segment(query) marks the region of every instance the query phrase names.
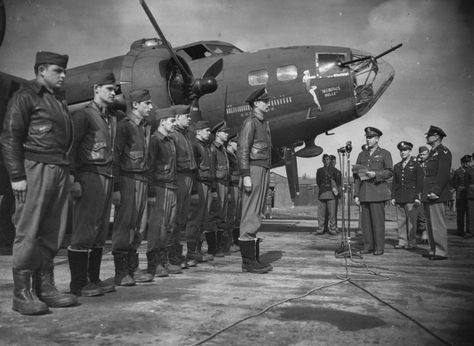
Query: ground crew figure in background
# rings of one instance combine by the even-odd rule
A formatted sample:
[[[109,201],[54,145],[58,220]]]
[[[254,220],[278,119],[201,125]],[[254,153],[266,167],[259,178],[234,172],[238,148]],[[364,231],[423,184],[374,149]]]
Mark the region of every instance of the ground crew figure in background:
[[[209,141],[211,130],[208,121],[197,121],[194,127],[196,135],[192,142],[194,156],[197,166],[197,170],[196,179],[194,183],[194,189],[197,195],[198,203],[192,204],[186,228],[186,234],[187,242],[193,242],[197,243],[196,249],[192,248],[188,249],[187,258],[201,262],[213,260],[212,253],[215,253],[216,246],[215,237],[210,237],[206,240],[208,244],[208,254],[201,253],[201,237],[204,230],[209,230],[209,212],[212,199],[211,194],[211,186],[214,179],[214,168],[212,167],[211,154],[209,146]]]
[[[240,172],[236,155],[237,151],[238,136],[236,135],[230,137],[226,147],[228,160],[229,160],[229,204],[228,204],[226,220],[227,224],[227,231],[232,240],[232,243],[230,248],[230,252],[236,252],[240,250],[238,246],[239,244],[238,237],[239,239],[240,209],[241,194],[240,185]]]
[[[432,148],[425,162],[425,177],[423,187],[422,200],[427,221],[430,250],[425,256],[432,260],[443,260],[448,258],[448,244],[445,206],[450,196],[450,188],[449,184],[452,159],[451,151],[441,143],[446,134],[441,128],[431,125],[426,135],[426,141]]]
[[[319,205],[319,214],[318,212],[319,219],[318,223],[319,229],[316,233],[316,235],[321,235],[326,231],[331,235],[335,235],[337,227],[335,212],[336,196],[333,191],[333,187],[337,178],[335,169],[330,164],[330,156],[324,153],[322,161],[324,166],[318,169],[316,175],[316,182],[319,191],[318,196],[320,202]],[[328,224],[328,229],[323,228]]]
[[[139,263],[139,257],[137,250],[141,243],[141,236],[140,231],[142,218],[147,206],[148,186],[148,151],[151,132],[151,127],[146,120],[154,110],[149,91],[145,89],[132,90],[129,96],[130,110],[125,118],[118,122],[117,129],[116,151],[119,167],[119,174],[114,183],[119,186],[120,196],[120,204],[116,206],[112,237],[112,250],[115,267],[115,285],[124,286],[132,286],[137,282],[148,282],[154,280],[152,275],[138,271]]]
[[[228,132],[229,128],[223,120],[212,128],[211,131],[215,137],[214,141],[211,143],[210,148],[212,164],[215,170],[215,179],[213,189],[217,194],[212,200],[210,208],[210,225],[211,229],[207,230],[206,235],[206,239],[209,237],[215,237],[216,249],[213,255],[216,257],[223,257],[225,253],[230,254],[231,238],[227,232],[226,217],[228,205],[229,164],[226,149],[225,147],[229,136]]]
[[[390,152],[378,146],[379,139],[382,133],[379,129],[372,127],[366,127],[365,130],[367,149],[362,151],[358,156],[356,164],[366,168],[362,171],[355,172],[354,199],[356,204],[361,206],[361,225],[363,236],[364,246],[360,253],[365,254],[372,253],[375,255],[381,255],[384,253],[385,237],[385,202],[390,200],[391,194],[387,181],[393,176],[393,166]]]
[[[78,296],[95,296],[115,290],[113,282],[100,280],[100,269],[104,245],[109,231],[109,222],[112,199],[119,204],[120,198],[120,191],[114,192],[114,173],[117,173],[115,160],[116,118],[110,115],[109,107],[113,104],[116,93],[116,80],[112,71],[102,70],[88,75],[95,98],[88,105],[72,114],[75,127],[75,181],[72,193],[75,198],[73,214],[73,229],[71,237],[71,244],[68,249],[68,255],[71,278],[70,288],[72,293]]]
[[[423,185],[424,172],[422,168],[411,155],[411,151],[413,147],[412,143],[406,141],[402,141],[396,146],[400,151],[401,161],[394,166],[391,196],[391,204],[396,207],[397,214],[398,234],[398,243],[393,247],[396,249],[413,249],[416,245],[416,232],[418,212],[418,208],[422,208],[421,203],[421,193]]]
[[[256,237],[261,224],[266,195],[268,189],[271,163],[271,137],[269,125],[263,115],[269,111],[269,104],[270,98],[264,87],[253,92],[246,101],[252,109],[252,114],[244,120],[240,131],[237,155],[242,178],[242,211],[240,226],[240,235],[239,242],[242,259],[242,271],[254,273],[265,273],[272,269],[271,265],[266,265],[259,262],[259,248],[260,238]]]
[[[13,217],[16,233],[13,246],[12,267],[14,287],[12,309],[24,315],[34,315],[49,312],[48,307],[64,307],[77,304],[77,299],[73,295],[61,293],[56,289],[54,281],[54,258],[58,251],[65,233],[68,207],[70,151],[73,143],[73,127],[64,96],[60,90],[65,79],[68,56],[50,52],[41,51],[36,54],[35,71],[36,79],[23,85],[10,99],[5,116],[1,140],[4,162],[8,171],[15,199],[15,212]]]
[[[468,227],[469,227],[466,231],[464,238],[472,238],[474,235],[474,153],[471,157],[471,161],[469,161],[469,166],[466,171],[465,178],[467,205]]]
[[[147,257],[148,265],[147,270],[151,275],[155,275],[159,277],[165,277],[169,274],[175,274],[182,273],[181,266],[170,263],[169,256],[172,233],[175,227],[177,212],[177,183],[178,181],[175,144],[170,135],[174,130],[176,110],[172,107],[157,110],[156,118],[159,122],[159,126],[150,139],[149,157],[150,171],[149,200],[150,207],[147,241]]]
[[[456,195],[456,203],[457,225],[457,231],[458,235],[464,237],[465,231],[469,230],[468,224],[469,222],[467,212],[467,202],[465,180],[465,175],[470,166],[471,160],[471,155],[464,155],[461,159],[461,167],[455,170],[452,178],[452,182],[451,186],[455,189]]]
[[[334,168],[336,173],[335,187],[337,191],[337,195],[335,192],[334,187],[333,185],[333,190],[335,197],[335,212],[334,212],[336,223],[336,228],[337,226],[337,220],[338,206],[341,194],[342,194],[342,175],[340,170],[336,168],[337,163],[336,156],[334,155],[330,155],[330,166]],[[327,223],[327,219],[326,217],[326,221]],[[325,225],[326,229],[327,225]]]
[[[180,243],[181,235],[184,235],[191,202],[191,194],[197,168],[193,153],[191,139],[189,136],[188,130],[190,123],[190,108],[186,105],[177,105],[173,107],[176,112],[174,131],[170,135],[175,144],[176,149],[178,182],[177,185],[177,212],[176,223],[171,240],[173,248],[172,251],[175,263],[184,267],[195,266],[197,261],[193,259],[184,257],[182,246]],[[188,250],[194,251],[197,244],[191,242],[187,244]]]

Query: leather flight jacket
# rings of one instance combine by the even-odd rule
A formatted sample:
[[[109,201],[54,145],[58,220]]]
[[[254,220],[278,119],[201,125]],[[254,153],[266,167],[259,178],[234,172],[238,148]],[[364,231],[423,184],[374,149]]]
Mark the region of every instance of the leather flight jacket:
[[[193,150],[195,158],[197,165],[197,175],[196,177],[197,181],[205,183],[210,184],[215,180],[215,176],[214,169],[211,158],[211,152],[208,144],[205,142],[195,138],[192,143],[193,143]]]
[[[267,121],[258,119],[255,115],[252,115],[247,118],[243,122],[239,137],[239,143],[237,152],[237,156],[239,164],[239,168],[241,172],[241,176],[250,176],[250,166],[259,166],[265,168],[271,168],[271,137],[269,125]]]
[[[215,177],[217,181],[221,183],[228,184],[229,178],[229,162],[226,151],[223,145],[215,141],[210,146],[212,162],[215,169]]]
[[[150,140],[149,157],[150,173],[150,181],[149,196],[154,196],[154,191],[153,186],[159,186],[173,189],[177,187],[177,177],[176,154],[175,144],[174,143],[169,136],[166,136],[159,131],[155,131]]]
[[[91,171],[100,174],[112,177],[114,174],[114,154],[117,122],[115,117],[111,116],[108,109],[101,109],[93,100],[85,107],[77,111],[73,114],[73,119],[76,131],[75,146],[75,167],[77,171]]]
[[[125,117],[118,123],[117,128],[116,153],[119,161],[120,171],[120,175],[128,176],[132,178],[137,175],[143,175],[147,174],[149,166],[148,163],[148,155],[151,126],[143,120],[141,124],[137,125],[131,118]]]
[[[177,160],[177,168],[178,172],[191,172],[196,171],[197,165],[193,153],[192,143],[187,130],[176,125],[174,132],[169,135],[175,143]]]
[[[240,172],[238,164],[237,157],[233,152],[227,151],[227,155],[229,162],[229,184],[233,186],[238,186],[240,182]]]
[[[24,159],[51,164],[62,165],[66,166],[70,164],[70,154],[72,150],[73,138],[73,124],[67,109],[67,104],[64,97],[60,92],[53,94],[35,80],[24,84],[13,96],[10,101],[5,115],[3,131],[1,137],[1,142],[3,150],[3,158],[11,179],[15,181],[26,178]]]

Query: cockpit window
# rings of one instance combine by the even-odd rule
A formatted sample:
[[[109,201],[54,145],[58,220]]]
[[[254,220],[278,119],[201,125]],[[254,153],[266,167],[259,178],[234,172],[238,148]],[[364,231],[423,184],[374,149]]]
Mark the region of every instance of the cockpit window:
[[[216,44],[207,43],[203,44],[199,43],[178,49],[178,52],[183,51],[193,60],[195,60],[207,57],[218,55],[223,55],[243,52],[238,48],[232,45]]]
[[[208,53],[209,53],[207,48],[203,45],[202,44],[198,44],[196,45],[187,47],[182,49],[183,50],[194,60],[206,57]]]
[[[207,43],[206,45],[213,54],[231,54],[243,52],[241,50],[234,46],[211,44]]]
[[[277,73],[277,79],[280,81],[287,81],[296,79],[298,74],[297,71],[297,67],[294,65],[290,65],[286,66],[278,67],[277,70],[276,75]]]
[[[264,69],[265,70],[260,70],[249,72],[248,77],[249,84],[252,86],[264,85],[267,83],[268,79],[268,71]]]
[[[342,70],[337,64],[338,62],[342,62],[346,60],[346,54],[318,53],[316,58],[317,76],[318,78],[327,77],[331,77],[338,74],[342,72]]]

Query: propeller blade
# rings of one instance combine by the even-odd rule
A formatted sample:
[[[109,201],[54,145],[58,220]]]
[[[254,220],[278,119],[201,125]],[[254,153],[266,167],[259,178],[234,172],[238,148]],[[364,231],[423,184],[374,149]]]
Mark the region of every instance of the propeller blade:
[[[6,12],[4,2],[4,0],[0,0],[0,47],[3,41],[6,29]]]
[[[190,110],[190,114],[191,122],[195,123],[196,122],[200,120],[202,120],[202,114],[199,107],[199,98],[195,98],[191,101]]]
[[[227,122],[227,97],[228,89],[228,85],[226,85],[224,101],[224,121]]]
[[[204,74],[202,78],[208,78],[212,77],[213,78],[217,77],[222,70],[223,68],[223,60],[221,57],[220,59],[216,61],[213,65],[212,64]]]
[[[192,80],[193,76],[189,72],[183,65],[170,44],[166,39],[149,8],[144,0],[139,0],[139,1],[155,30],[159,36],[171,56],[179,68],[181,72],[188,80]]]

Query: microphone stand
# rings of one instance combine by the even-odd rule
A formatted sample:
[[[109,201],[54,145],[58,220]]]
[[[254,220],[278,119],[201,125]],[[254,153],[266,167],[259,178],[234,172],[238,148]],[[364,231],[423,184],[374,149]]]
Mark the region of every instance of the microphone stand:
[[[339,152],[338,150],[343,183],[343,192],[341,198],[341,213],[342,217],[341,240],[341,244],[339,248],[335,250],[335,257],[338,258],[350,257],[351,258],[355,257],[360,259],[362,257],[356,253],[353,252],[351,247],[350,226],[350,221],[351,217],[350,212],[350,203],[351,199],[352,189],[350,182],[350,174],[351,170],[350,165],[350,151],[347,152],[347,162],[345,158],[346,151]],[[345,212],[344,207],[347,199],[347,218],[348,224],[346,229],[345,216]],[[344,175],[346,175],[347,180],[344,185]],[[347,165],[347,171],[346,173],[345,164]],[[345,197],[347,192],[347,198]]]

